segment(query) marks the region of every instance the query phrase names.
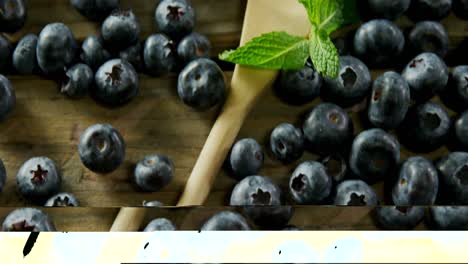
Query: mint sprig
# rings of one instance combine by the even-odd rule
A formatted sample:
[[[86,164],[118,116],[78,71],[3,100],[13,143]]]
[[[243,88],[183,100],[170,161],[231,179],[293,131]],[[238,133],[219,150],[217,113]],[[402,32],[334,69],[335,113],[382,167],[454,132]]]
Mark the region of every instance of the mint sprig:
[[[301,69],[310,57],[317,71],[324,75],[333,78],[337,77],[339,66],[339,57],[338,52],[329,35],[343,26],[354,22],[359,19],[357,13],[356,0],[298,0],[306,8],[309,19],[311,23],[311,29],[308,39],[303,37],[292,36],[284,32],[271,32],[255,38],[238,49],[223,52],[218,56],[221,60],[237,64],[267,69],[271,69],[282,70],[280,69],[292,70]]]

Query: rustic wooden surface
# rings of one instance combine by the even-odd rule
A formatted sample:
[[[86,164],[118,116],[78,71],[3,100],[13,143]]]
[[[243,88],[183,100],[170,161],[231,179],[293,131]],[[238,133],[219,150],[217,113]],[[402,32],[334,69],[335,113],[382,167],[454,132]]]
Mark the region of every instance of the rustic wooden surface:
[[[176,75],[157,78],[141,75],[141,94],[126,106],[116,109],[108,109],[97,104],[89,98],[78,100],[70,100],[59,94],[57,82],[34,76],[9,76],[16,90],[17,104],[14,115],[0,125],[0,157],[6,165],[8,177],[6,186],[0,196],[0,206],[23,206],[31,204],[23,200],[17,191],[15,179],[16,172],[24,161],[33,156],[44,155],[55,160],[63,175],[63,190],[75,194],[83,206],[103,207],[140,206],[143,200],[158,200],[167,205],[175,205],[213,123],[218,109],[202,113],[191,110],[180,101],[176,92]],[[127,145],[127,155],[125,163],[116,171],[108,175],[98,175],[87,170],[80,162],[77,151],[77,142],[81,132],[89,126],[100,121],[110,123],[122,133]],[[213,43],[213,55],[228,48],[235,48],[238,44],[242,23],[245,1],[192,0],[197,14],[197,31],[207,35]],[[15,41],[28,32],[39,33],[41,28],[48,23],[61,21],[70,26],[78,40],[83,40],[87,35],[98,33],[99,25],[88,21],[72,8],[67,0],[29,0],[29,18],[23,30],[9,37]],[[269,90],[255,108],[242,128],[239,137],[253,137],[265,144],[271,128],[282,122],[290,122],[300,126],[302,118],[319,100],[301,107],[285,105]],[[140,193],[132,182],[133,169],[136,162],[148,154],[162,153],[172,157],[176,166],[175,180],[159,193]],[[109,227],[116,213],[116,209],[83,209],[70,211],[65,219],[57,218],[57,225],[69,230],[76,230],[86,228],[100,230]],[[141,40],[156,31],[153,19],[154,9],[158,1],[138,1],[122,0],[122,7],[134,9],[142,25]],[[224,206],[235,182],[224,170],[216,180],[206,206]],[[260,174],[270,176],[284,188],[292,170],[300,161],[285,167],[267,155],[265,165]],[[451,16],[442,22],[447,27],[451,40],[451,48],[455,49],[464,40],[468,23]],[[295,214],[299,222],[312,217],[322,221],[312,225],[318,228],[320,224],[328,224],[332,228],[334,221],[346,221],[353,214],[345,213],[331,213],[330,218],[322,218],[321,208],[311,208],[312,214]],[[373,224],[368,216],[355,222],[339,222],[344,226],[363,226],[373,229]],[[443,148],[427,156],[434,160],[448,151]],[[405,29],[412,24],[404,17],[399,22]],[[301,161],[318,158],[312,154],[306,153]],[[353,118],[359,131],[360,123],[357,114],[353,114]],[[403,149],[403,158],[415,155]],[[382,183],[375,186],[382,197]],[[89,227],[82,213],[90,216]],[[373,71],[374,78],[383,71]],[[226,72],[227,78],[231,76],[231,72]]]

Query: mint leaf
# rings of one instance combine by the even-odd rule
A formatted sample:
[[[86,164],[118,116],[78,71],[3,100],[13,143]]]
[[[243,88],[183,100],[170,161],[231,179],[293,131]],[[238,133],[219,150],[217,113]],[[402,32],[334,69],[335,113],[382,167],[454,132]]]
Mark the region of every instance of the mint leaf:
[[[339,66],[339,57],[338,52],[331,39],[327,32],[317,27],[313,26],[310,35],[309,44],[310,56],[313,62],[315,68],[318,72],[331,78],[335,78],[338,76]]]
[[[344,25],[355,22],[359,20],[357,8],[356,0],[299,0],[299,2],[303,4],[307,10],[311,23],[316,25],[320,29],[325,31],[328,35]]]
[[[279,70],[282,69],[292,70],[301,69],[304,65],[309,56],[309,43],[307,39],[303,37],[292,36],[284,32],[271,32],[255,38],[241,47],[235,50],[225,51],[218,56],[222,60],[237,64],[262,68]]]

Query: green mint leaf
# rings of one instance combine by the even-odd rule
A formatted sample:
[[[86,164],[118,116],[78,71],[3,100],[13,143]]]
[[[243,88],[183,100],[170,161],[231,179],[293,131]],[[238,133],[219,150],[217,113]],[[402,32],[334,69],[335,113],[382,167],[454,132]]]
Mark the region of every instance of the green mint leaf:
[[[271,32],[260,36],[253,39],[249,42],[235,50],[226,51],[220,54],[219,58],[224,61],[242,65],[268,69],[283,69],[292,70],[301,69],[304,65],[309,56],[309,47],[308,40],[303,37],[292,36],[284,32]]]
[[[311,23],[317,25],[319,29],[324,30],[328,35],[344,25],[352,23],[358,21],[359,19],[357,7],[356,0],[298,0],[306,7]]]
[[[313,25],[310,35],[309,44],[310,56],[315,68],[318,72],[331,78],[335,78],[338,76],[339,66],[339,57],[338,52],[327,32],[314,26]]]

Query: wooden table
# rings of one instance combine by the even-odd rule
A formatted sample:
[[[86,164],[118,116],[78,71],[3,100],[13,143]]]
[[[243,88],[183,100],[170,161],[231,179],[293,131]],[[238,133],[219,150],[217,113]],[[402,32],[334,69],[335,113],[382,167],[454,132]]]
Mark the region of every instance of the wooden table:
[[[216,117],[218,109],[205,112],[197,112],[184,105],[177,96],[175,74],[156,78],[140,74],[141,94],[127,105],[117,109],[109,109],[99,105],[90,99],[71,100],[60,94],[57,82],[34,76],[9,76],[16,91],[17,105],[14,115],[0,125],[0,156],[7,169],[7,183],[0,197],[0,205],[15,207],[30,205],[27,201],[23,200],[17,191],[15,175],[22,163],[32,156],[48,156],[56,162],[63,175],[62,191],[70,192],[76,195],[82,206],[93,207],[140,206],[143,200],[158,200],[167,205],[175,205],[186,181]],[[81,164],[77,151],[77,145],[80,134],[89,126],[99,122],[110,123],[120,131],[127,144],[126,162],[116,171],[107,175],[98,175],[88,170]],[[207,35],[213,44],[213,56],[224,50],[238,45],[246,1],[216,0],[191,0],[197,13],[197,31]],[[78,40],[82,41],[86,36],[98,33],[99,25],[88,21],[72,8],[67,0],[29,0],[29,17],[23,31],[8,37],[15,41],[28,32],[39,33],[42,27],[51,22],[63,22],[69,26]],[[254,109],[241,130],[239,137],[252,137],[264,144],[266,151],[269,132],[280,122],[289,122],[300,126],[304,116],[319,100],[304,106],[289,106],[283,103],[270,90]],[[132,181],[134,165],[146,154],[161,153],[171,156],[176,166],[175,180],[159,193],[140,193]],[[52,214],[64,214],[63,218],[57,217],[57,225],[69,230],[107,230],[118,209],[95,209],[83,208],[70,210],[54,209]],[[369,209],[357,209],[309,208],[311,215],[301,214],[304,218],[297,219],[298,223],[319,216],[317,222],[307,222],[315,228],[356,227],[374,228],[368,214],[357,222],[346,222],[353,213]],[[142,28],[141,41],[156,31],[154,20],[154,10],[158,1],[138,1],[122,0],[122,7],[131,7],[139,18]],[[308,152],[301,160],[288,166],[283,166],[267,155],[265,165],[259,174],[271,176],[281,187],[286,188],[290,173],[300,161],[318,158]],[[217,179],[206,204],[210,206],[224,206],[236,182],[223,170]],[[451,16],[442,22],[448,27],[453,49],[465,38],[468,23]],[[427,156],[434,159],[442,156],[447,150],[443,148]],[[322,221],[322,210],[331,210],[333,218]],[[229,79],[231,75],[232,65],[222,64]],[[358,115],[353,113],[357,133],[361,126]],[[404,18],[398,22],[405,28],[412,25]],[[177,215],[186,209],[166,209]],[[403,149],[402,158],[415,155]],[[382,196],[382,183],[375,187]],[[373,71],[374,78],[383,71]],[[200,212],[206,218],[207,214]]]

